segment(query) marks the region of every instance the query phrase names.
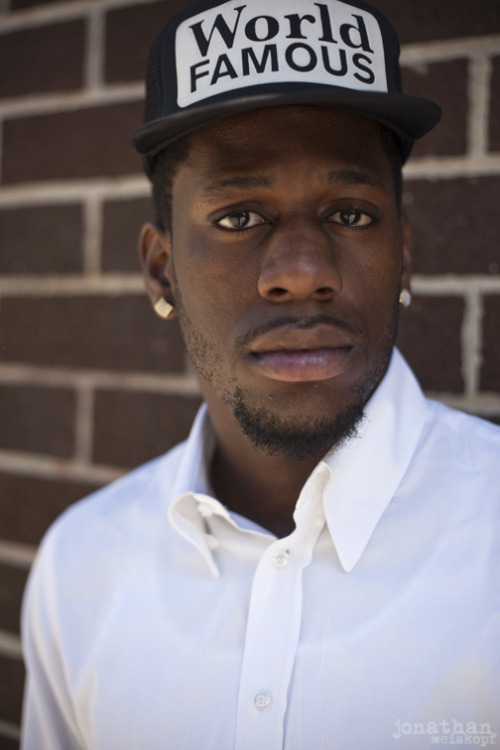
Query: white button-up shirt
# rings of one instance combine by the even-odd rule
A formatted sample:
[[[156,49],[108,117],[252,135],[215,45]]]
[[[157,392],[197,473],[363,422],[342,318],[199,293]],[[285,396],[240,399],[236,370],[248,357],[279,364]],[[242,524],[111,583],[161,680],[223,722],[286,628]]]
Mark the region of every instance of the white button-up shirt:
[[[215,441],[203,407],[186,443],[69,509],[46,535],[28,587],[22,623],[28,675],[24,722],[24,750],[135,750],[414,750],[438,744],[500,745],[500,556],[499,551],[500,429],[425,399],[402,357],[396,351],[387,375],[368,404],[359,436],[319,463],[302,490],[295,511],[295,531],[281,539],[230,512],[211,495],[206,471]]]

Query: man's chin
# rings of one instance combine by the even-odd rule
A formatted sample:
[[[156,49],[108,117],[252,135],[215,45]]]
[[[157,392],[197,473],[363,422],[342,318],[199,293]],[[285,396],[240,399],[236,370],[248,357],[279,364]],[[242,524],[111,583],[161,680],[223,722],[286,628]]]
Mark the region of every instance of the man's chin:
[[[248,406],[241,392],[237,389],[230,400],[233,413],[242,431],[254,446],[271,456],[281,457],[285,460],[304,460],[314,458],[318,461],[329,452],[338,448],[347,441],[357,436],[358,429],[364,417],[364,401],[350,405],[340,412],[327,418],[319,418],[313,419],[304,424],[299,424],[293,419],[286,419],[262,408],[253,410]]]

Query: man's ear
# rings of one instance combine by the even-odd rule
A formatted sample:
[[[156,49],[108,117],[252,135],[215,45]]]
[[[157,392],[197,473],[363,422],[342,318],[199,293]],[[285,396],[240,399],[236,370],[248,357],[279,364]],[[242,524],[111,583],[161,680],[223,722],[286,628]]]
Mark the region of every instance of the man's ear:
[[[175,303],[173,289],[173,279],[171,249],[171,234],[154,223],[150,222],[143,226],[139,238],[139,254],[141,267],[144,277],[149,298],[153,307],[162,299],[174,307]]]
[[[409,220],[406,215],[402,215],[400,220],[403,243],[403,258],[401,282],[401,288],[410,291],[411,289],[411,228]]]

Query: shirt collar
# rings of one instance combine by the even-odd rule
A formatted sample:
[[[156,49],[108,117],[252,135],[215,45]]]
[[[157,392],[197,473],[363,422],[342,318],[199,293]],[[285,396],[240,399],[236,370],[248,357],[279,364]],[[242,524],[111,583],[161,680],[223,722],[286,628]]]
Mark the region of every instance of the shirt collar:
[[[349,573],[361,557],[384,511],[397,490],[414,453],[427,416],[426,401],[415,378],[399,352],[395,349],[388,372],[365,407],[365,418],[356,436],[319,463],[301,492],[294,516],[298,527],[302,515],[307,512],[307,499],[311,492],[322,491],[324,509],[330,534],[343,569]],[[230,519],[229,513],[223,505],[211,496],[207,471],[215,446],[215,439],[205,404],[196,416],[189,438],[183,447],[175,475],[164,476],[164,492],[171,500],[169,512],[170,521],[179,534],[196,547],[204,556],[213,574],[219,576],[219,571],[212,552],[217,543],[210,535],[205,520],[206,514],[216,513]]]
[[[342,566],[346,572],[350,572],[361,557],[383,513],[396,492],[406,472],[415,451],[427,417],[427,404],[418,383],[400,353],[395,349],[388,372],[365,407],[365,418],[356,437],[325,460],[332,473],[332,479],[326,490],[324,499],[328,526]]]

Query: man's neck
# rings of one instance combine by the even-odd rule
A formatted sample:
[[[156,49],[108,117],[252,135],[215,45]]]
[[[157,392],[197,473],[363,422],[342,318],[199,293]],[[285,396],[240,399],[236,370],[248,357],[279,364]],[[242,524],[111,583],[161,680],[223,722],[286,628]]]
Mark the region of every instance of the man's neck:
[[[270,456],[261,450],[254,448],[244,436],[240,435],[238,440],[218,443],[211,468],[211,481],[216,496],[227,508],[257,523],[280,537],[286,536],[295,528],[293,516],[297,500],[306,481],[321,457],[304,460],[286,459],[280,456]]]

